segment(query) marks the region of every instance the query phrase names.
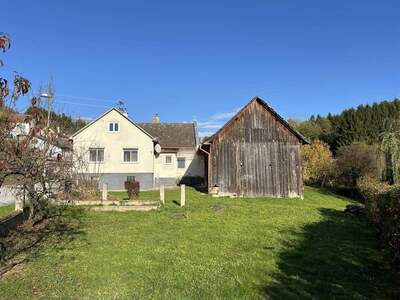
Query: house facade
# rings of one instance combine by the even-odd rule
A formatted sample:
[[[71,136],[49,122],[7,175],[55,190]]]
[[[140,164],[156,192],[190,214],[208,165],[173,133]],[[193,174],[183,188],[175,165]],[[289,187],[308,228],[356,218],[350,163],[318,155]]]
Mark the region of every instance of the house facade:
[[[303,136],[294,129],[276,112],[259,97],[255,97],[218,131],[203,143],[201,149],[208,157],[207,170],[207,178],[209,191],[220,195],[233,195],[251,197],[303,197],[303,188],[300,145],[307,142]]]
[[[204,166],[203,157],[197,154],[198,148],[198,140],[195,124],[177,123],[172,124],[164,123],[148,123],[138,124],[132,121],[126,113],[120,112],[117,108],[113,108],[71,136],[78,173],[83,174],[99,182],[99,186],[106,182],[110,190],[124,190],[124,182],[134,177],[136,181],[140,181],[140,190],[150,190],[161,184],[168,186],[175,186],[181,181],[199,177],[204,179]]]

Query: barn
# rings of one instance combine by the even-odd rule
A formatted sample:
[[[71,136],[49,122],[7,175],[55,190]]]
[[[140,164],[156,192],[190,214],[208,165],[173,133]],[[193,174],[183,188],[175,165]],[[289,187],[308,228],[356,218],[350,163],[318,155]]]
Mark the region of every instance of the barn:
[[[200,150],[207,155],[206,171],[209,192],[221,195],[233,195],[251,197],[303,197],[303,189],[300,145],[308,143],[302,135],[293,128],[276,112],[264,101],[260,97],[255,97],[211,137],[205,139],[201,146]]]

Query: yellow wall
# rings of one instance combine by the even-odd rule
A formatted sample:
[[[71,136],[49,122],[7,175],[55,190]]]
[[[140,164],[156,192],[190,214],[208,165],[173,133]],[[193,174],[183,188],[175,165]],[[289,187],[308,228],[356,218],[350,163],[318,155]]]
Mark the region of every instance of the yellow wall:
[[[79,172],[96,173],[154,173],[154,152],[152,139],[118,112],[113,109],[94,123],[73,137],[75,155],[83,158],[84,166]],[[89,162],[89,148],[104,148],[104,163],[95,163]],[[128,163],[123,161],[123,148],[138,148],[138,163]],[[109,122],[119,122],[119,132],[109,132]]]

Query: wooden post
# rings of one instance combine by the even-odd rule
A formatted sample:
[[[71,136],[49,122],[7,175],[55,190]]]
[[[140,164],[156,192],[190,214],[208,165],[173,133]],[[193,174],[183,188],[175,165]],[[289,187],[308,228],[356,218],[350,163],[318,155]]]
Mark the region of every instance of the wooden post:
[[[161,205],[164,205],[165,203],[165,192],[164,185],[160,185],[160,201]]]
[[[103,184],[102,189],[102,201],[107,201],[108,197],[107,184]]]
[[[183,184],[181,184],[181,194],[180,205],[181,207],[185,206],[185,185]]]

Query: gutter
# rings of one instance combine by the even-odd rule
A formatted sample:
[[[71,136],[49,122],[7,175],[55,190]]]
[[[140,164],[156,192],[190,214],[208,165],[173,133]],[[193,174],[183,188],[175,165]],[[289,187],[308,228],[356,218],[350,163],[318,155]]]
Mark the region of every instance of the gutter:
[[[206,155],[210,155],[210,153],[203,149],[202,146],[203,145],[200,145],[199,150],[200,150],[206,154]]]

